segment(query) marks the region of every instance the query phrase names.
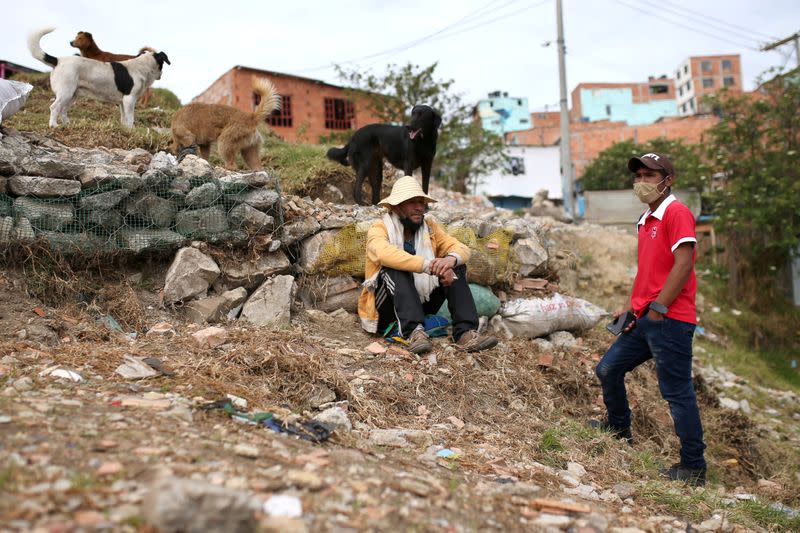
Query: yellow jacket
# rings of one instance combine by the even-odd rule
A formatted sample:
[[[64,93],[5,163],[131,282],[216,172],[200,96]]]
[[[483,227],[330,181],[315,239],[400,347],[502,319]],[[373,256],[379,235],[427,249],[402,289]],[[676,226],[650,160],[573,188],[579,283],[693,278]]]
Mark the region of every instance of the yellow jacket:
[[[367,235],[365,269],[365,279],[370,280],[384,267],[418,273],[427,272],[429,267],[422,256],[409,254],[404,250],[390,243],[388,231],[383,220],[378,220],[369,229]],[[429,229],[432,248],[436,257],[455,256],[458,265],[465,263],[470,257],[470,249],[465,245],[445,232],[441,226],[429,217],[424,217]],[[377,331],[378,313],[375,303],[375,294],[374,289],[364,287],[359,298],[358,311],[362,326],[366,331],[373,333]]]

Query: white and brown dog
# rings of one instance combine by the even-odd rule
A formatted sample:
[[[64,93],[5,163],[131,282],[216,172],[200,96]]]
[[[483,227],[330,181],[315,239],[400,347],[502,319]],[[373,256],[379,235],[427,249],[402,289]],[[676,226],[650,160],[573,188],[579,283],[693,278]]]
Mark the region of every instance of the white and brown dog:
[[[50,85],[56,97],[50,108],[51,112],[49,122],[50,127],[56,127],[59,119],[63,124],[68,122],[67,113],[76,96],[87,96],[98,100],[120,104],[122,126],[129,128],[133,126],[135,105],[138,98],[156,80],[160,79],[164,63],[171,64],[165,52],[146,52],[135,58],[118,62],[102,62],[78,56],[67,56],[56,58],[44,52],[39,44],[42,37],[55,29],[48,28],[30,33],[28,40],[28,47],[34,58],[54,68],[50,77]]]

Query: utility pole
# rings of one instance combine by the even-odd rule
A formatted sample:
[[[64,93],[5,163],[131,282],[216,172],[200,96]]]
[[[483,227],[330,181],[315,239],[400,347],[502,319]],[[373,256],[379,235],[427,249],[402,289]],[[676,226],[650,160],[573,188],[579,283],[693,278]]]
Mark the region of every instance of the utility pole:
[[[559,63],[560,92],[561,160],[562,190],[565,214],[575,219],[576,215],[574,207],[574,190],[569,127],[569,119],[567,101],[567,92],[565,58],[565,44],[563,27],[562,0],[556,0],[557,20],[557,39]]]
[[[798,67],[800,67],[800,32],[797,32],[790,36],[762,47],[761,51],[769,51],[788,43],[790,41],[794,40],[796,59]]]

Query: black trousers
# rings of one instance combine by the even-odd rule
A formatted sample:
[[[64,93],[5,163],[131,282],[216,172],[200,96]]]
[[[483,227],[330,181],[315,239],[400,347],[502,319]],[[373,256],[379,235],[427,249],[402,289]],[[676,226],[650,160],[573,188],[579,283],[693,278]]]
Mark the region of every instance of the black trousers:
[[[376,306],[379,314],[378,333],[382,334],[393,321],[398,321],[400,335],[405,338],[419,325],[424,323],[425,314],[435,314],[446,299],[452,319],[453,331],[453,340],[458,341],[462,334],[478,328],[478,317],[475,304],[467,282],[466,265],[461,265],[453,269],[458,278],[450,287],[438,287],[432,292],[428,301],[423,304],[420,299],[415,287],[412,273],[383,267],[379,273],[376,294]]]

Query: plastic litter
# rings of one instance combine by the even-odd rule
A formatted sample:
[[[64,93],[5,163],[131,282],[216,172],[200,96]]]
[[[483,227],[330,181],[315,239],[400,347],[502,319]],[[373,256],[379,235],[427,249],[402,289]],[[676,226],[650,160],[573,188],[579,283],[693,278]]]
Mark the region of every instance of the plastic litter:
[[[298,437],[303,440],[318,443],[328,441],[334,429],[332,426],[313,420],[296,423],[285,422],[268,412],[256,412],[250,413],[237,410],[230,399],[226,398],[200,406],[203,410],[222,409],[235,421],[252,425],[262,425],[278,433],[284,433]]]
[[[516,299],[505,303],[499,308],[499,313],[502,317],[502,324],[509,332],[518,337],[532,338],[541,337],[557,331],[584,331],[592,328],[608,313],[603,309],[585,300],[555,293],[549,298]]]
[[[47,375],[53,377],[64,379],[77,383],[84,381],[84,379],[81,375],[76,372],[66,369],[56,367],[47,369],[40,373],[40,375]]]
[[[478,316],[485,316],[490,317],[496,314],[501,304],[500,299],[494,294],[490,288],[478,284],[470,283],[469,288],[476,306]],[[446,300],[436,314],[451,320],[452,317],[449,312],[447,301]]]
[[[439,457],[440,457],[448,459],[457,459],[461,456],[460,455],[454,451],[448,448],[443,448],[445,449],[440,450],[435,454]]]
[[[302,503],[300,499],[294,496],[284,495],[274,495],[264,502],[263,509],[265,513],[273,517],[300,518],[302,515]]]
[[[159,373],[139,358],[134,357],[130,355],[125,355],[123,358],[124,361],[114,372],[129,380],[144,379],[151,377],[158,376]]]

